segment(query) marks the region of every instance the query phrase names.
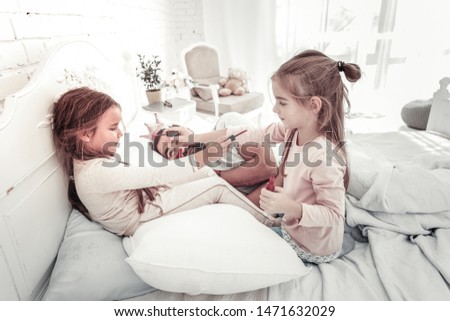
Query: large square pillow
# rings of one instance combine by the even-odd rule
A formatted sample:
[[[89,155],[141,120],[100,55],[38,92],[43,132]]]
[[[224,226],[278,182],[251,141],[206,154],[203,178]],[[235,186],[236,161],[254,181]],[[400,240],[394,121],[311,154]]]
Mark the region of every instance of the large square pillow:
[[[146,282],[156,288],[171,292],[186,293],[191,295],[204,294],[229,294],[255,290],[302,277],[310,271],[297,256],[294,251],[285,241],[269,228],[260,223],[246,211],[236,206],[224,204],[212,204],[195,209],[161,217],[140,226],[132,237],[123,238],[124,247],[129,256],[126,260],[137,274]]]
[[[51,275],[48,288],[42,300],[85,300],[119,300],[136,296],[156,290],[142,281],[124,260],[127,256],[122,244],[122,238],[103,229],[100,224],[90,221],[78,211],[74,210],[69,217],[64,238],[60,248],[55,265]]]

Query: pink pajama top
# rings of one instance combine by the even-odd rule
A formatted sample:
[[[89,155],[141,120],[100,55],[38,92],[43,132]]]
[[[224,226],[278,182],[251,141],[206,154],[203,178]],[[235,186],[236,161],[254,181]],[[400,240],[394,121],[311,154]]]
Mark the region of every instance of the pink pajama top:
[[[118,235],[132,235],[141,223],[154,219],[162,215],[161,209],[150,201],[141,215],[138,211],[138,199],[134,190],[140,188],[153,186],[176,185],[197,179],[197,174],[203,175],[201,171],[191,165],[186,157],[175,162],[170,160],[163,166],[156,167],[150,166],[128,166],[121,163],[116,165],[108,165],[115,163],[114,159],[101,158],[84,161],[74,160],[74,178],[77,192],[82,202],[88,209],[93,220],[99,222],[106,229]]]
[[[336,146],[321,135],[313,141],[301,146],[296,145],[298,132],[294,137],[286,163],[285,172],[286,176],[283,181],[283,188],[290,198],[301,204],[303,209],[302,216],[293,214],[284,216],[282,226],[289,234],[296,244],[305,251],[317,255],[330,255],[340,250],[343,242],[345,209],[345,198],[344,175],[346,168],[333,150]],[[283,124],[279,122],[270,125],[265,128],[251,130],[236,138],[241,145],[248,142],[262,143],[265,135],[269,135],[271,142],[281,143],[287,141],[291,131],[285,129]],[[235,134],[242,130],[242,127],[232,127],[227,130],[227,135]]]

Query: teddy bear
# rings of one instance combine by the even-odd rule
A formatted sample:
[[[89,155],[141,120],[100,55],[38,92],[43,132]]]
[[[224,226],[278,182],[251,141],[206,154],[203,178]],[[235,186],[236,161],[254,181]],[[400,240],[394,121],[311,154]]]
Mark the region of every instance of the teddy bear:
[[[232,94],[235,95],[242,95],[248,92],[247,79],[247,73],[239,68],[231,67],[228,70],[228,77],[223,77],[219,80],[219,84],[221,87],[219,90],[219,96],[228,96]]]

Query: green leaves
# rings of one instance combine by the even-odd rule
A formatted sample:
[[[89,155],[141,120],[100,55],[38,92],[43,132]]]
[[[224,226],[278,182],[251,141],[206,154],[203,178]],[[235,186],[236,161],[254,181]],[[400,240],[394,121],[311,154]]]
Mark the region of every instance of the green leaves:
[[[163,86],[163,82],[161,76],[162,69],[160,68],[161,60],[158,55],[153,55],[151,59],[147,59],[145,55],[139,54],[138,55],[140,65],[137,69],[137,76],[143,81],[147,91],[155,91],[160,90]]]

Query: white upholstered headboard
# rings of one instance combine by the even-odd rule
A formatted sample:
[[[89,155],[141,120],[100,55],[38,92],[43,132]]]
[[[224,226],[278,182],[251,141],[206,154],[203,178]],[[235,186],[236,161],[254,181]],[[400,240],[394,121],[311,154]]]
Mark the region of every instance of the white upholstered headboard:
[[[129,54],[123,54],[120,59],[109,60],[94,45],[84,40],[75,40],[60,44],[48,52],[25,87],[5,100],[4,110],[0,117],[0,142],[1,146],[0,189],[0,300],[27,300],[38,299],[44,290],[64,234],[66,222],[71,209],[67,200],[67,182],[56,159],[51,139],[51,130],[48,117],[52,103],[59,95],[71,88],[85,85],[106,92],[121,104],[125,125],[131,121],[140,105],[133,60]]]

